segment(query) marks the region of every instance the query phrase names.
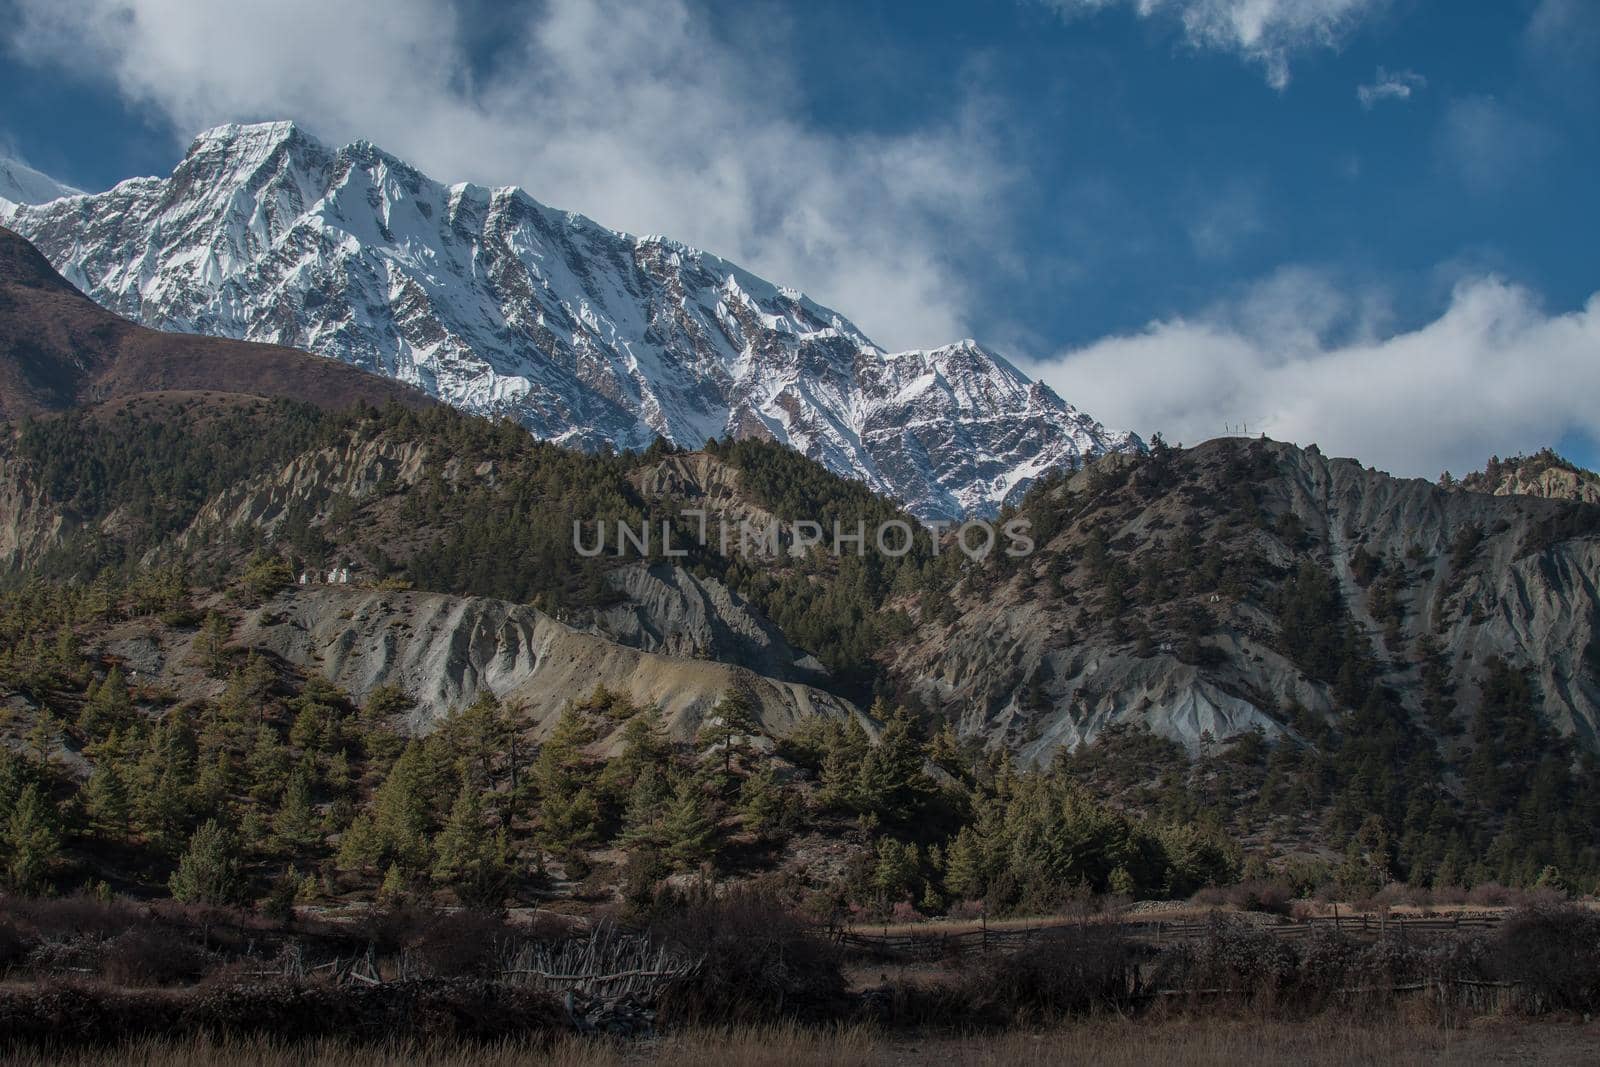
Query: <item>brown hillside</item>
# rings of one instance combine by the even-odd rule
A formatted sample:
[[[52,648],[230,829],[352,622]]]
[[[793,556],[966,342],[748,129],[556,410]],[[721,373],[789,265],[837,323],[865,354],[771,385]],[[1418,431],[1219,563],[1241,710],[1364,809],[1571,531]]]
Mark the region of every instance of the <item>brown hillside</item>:
[[[341,363],[279,346],[149,330],[102,309],[68,283],[27,240],[0,226],[0,420],[146,393],[173,391],[206,391],[299,399],[327,409],[341,409],[360,403],[379,405],[392,400],[416,408],[435,403],[421,392]]]

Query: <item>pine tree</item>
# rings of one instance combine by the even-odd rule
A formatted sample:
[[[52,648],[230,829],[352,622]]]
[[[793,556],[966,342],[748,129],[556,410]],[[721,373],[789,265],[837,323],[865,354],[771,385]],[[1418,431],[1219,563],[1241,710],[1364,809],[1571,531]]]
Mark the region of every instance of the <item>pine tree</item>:
[[[620,840],[624,845],[658,847],[662,842],[662,823],[667,805],[671,795],[660,774],[654,766],[647,765],[641,770],[630,791],[624,815]]]
[[[740,790],[740,809],[747,821],[747,825],[758,834],[764,834],[775,828],[783,812],[784,794],[771,765],[764,765],[742,782]]]
[[[54,758],[54,753],[60,742],[60,732],[52,715],[46,710],[38,719],[34,726],[28,733],[26,739],[28,752],[37,764],[50,764]]]
[[[826,737],[822,762],[818,800],[822,807],[850,810],[856,808],[860,802],[859,787],[862,761],[870,747],[870,738],[859,722],[852,719],[838,731],[830,731]]]
[[[196,811],[214,811],[222,806],[233,789],[235,779],[234,762],[231,753],[220,747],[200,767],[190,792],[190,808]]]
[[[919,809],[934,793],[933,783],[924,772],[922,746],[908,709],[898,708],[889,718],[877,745],[867,750],[861,761],[856,793],[860,805],[887,820],[903,823],[913,818]],[[883,705],[875,705],[875,712]]]
[[[672,750],[658,706],[651,705],[641,710],[630,718],[622,730],[621,745],[617,755],[606,763],[597,780],[599,791],[611,807],[627,803],[635,787],[646,773],[655,774],[657,769],[670,763]]]
[[[598,801],[593,790],[587,786],[581,786],[575,792],[546,794],[541,801],[539,816],[541,837],[551,850],[570,856],[597,842],[601,815]]]
[[[254,798],[262,802],[270,802],[279,796],[289,772],[290,755],[274,728],[263,722],[257,726],[253,745],[246,760],[246,769],[250,784],[249,791]]]
[[[90,686],[78,718],[78,726],[92,736],[99,736],[125,723],[133,710],[131,697],[121,671],[114,665],[102,682]]]
[[[291,744],[303,750],[320,750],[328,746],[333,723],[334,709],[315,700],[301,700],[290,729],[289,738]]]
[[[347,870],[358,870],[377,866],[382,856],[383,847],[370,817],[364,813],[358,813],[341,836],[337,862],[340,868]]]
[[[954,775],[962,774],[962,766],[960,742],[952,726],[946,721],[930,740],[926,748],[928,760],[934,765]]]
[[[228,670],[228,658],[226,654],[226,645],[231,635],[231,627],[225,617],[213,611],[207,614],[195,639],[194,649],[209,673],[214,677],[224,677]]]
[[[446,721],[445,728],[463,766],[470,768],[487,787],[492,788],[496,780],[495,765],[510,755],[515,735],[508,711],[498,699],[486,691],[472,704]]]
[[[423,789],[424,765],[424,742],[412,740],[373,796],[374,830],[383,856],[399,863],[408,870],[421,869],[425,863],[427,854],[428,801]]]
[[[680,869],[689,870],[714,857],[717,850],[718,826],[709,811],[705,796],[698,782],[692,776],[685,776],[680,782],[663,821],[662,837],[666,844],[666,856]]]
[[[595,732],[578,712],[569,706],[562,713],[551,735],[540,747],[532,771],[534,783],[542,798],[566,792],[571,792],[589,783],[593,776],[584,748],[595,740]]]
[[[393,863],[388,868],[378,891],[378,899],[380,903],[391,906],[401,903],[409,897],[409,881],[397,863]]]
[[[279,844],[291,850],[305,847],[318,840],[316,817],[313,805],[310,778],[305,768],[300,766],[291,774],[273,821],[274,834]]]
[[[149,736],[137,767],[134,806],[140,829],[161,851],[174,853],[187,838],[191,817],[191,804],[194,775],[193,738],[186,722],[175,714],[164,720]]]
[[[750,739],[759,730],[749,698],[741,692],[733,691],[723,695],[702,724],[696,736],[696,743],[704,750],[721,749],[723,757],[722,771],[725,777],[731,776],[734,756],[747,750]]]
[[[591,786],[596,775],[583,748],[594,740],[594,732],[578,712],[569,706],[562,714],[550,736],[541,746],[532,771],[533,780],[540,798],[540,829],[545,842],[554,850],[572,853],[596,841],[600,818],[599,802]]]
[[[119,841],[127,837],[130,826],[131,804],[127,787],[113,760],[102,759],[96,766],[86,786],[84,795],[85,809],[94,830],[112,840]]]
[[[362,747],[370,764],[381,771],[387,770],[399,756],[405,747],[405,740],[397,730],[396,721],[415,703],[396,685],[386,683],[370,690],[360,711],[359,721]]]
[[[238,842],[226,828],[215,819],[209,819],[196,830],[169,881],[169,889],[175,900],[188,903],[227,904],[237,899],[242,888],[237,858]]]
[[[1554,865],[1546,865],[1540,872],[1534,883],[1534,888],[1551,890],[1563,896],[1570,895],[1571,889],[1570,885],[1558,867]]]
[[[971,826],[963,826],[951,842],[945,853],[946,868],[945,885],[948,892],[955,898],[963,900],[981,899],[987,891],[987,880],[985,876],[983,858],[976,833]]]
[[[917,845],[909,843],[903,844],[890,837],[879,838],[877,846],[877,861],[872,874],[872,883],[880,898],[885,903],[903,899],[914,885],[920,865]]]
[[[354,783],[349,757],[342,748],[327,758],[323,776],[325,785],[329,792],[340,798],[349,792]]]
[[[38,782],[30,782],[22,787],[5,828],[5,882],[10,891],[21,893],[36,893],[45,888],[48,871],[60,854],[60,840],[48,802]]]
[[[463,782],[444,828],[435,841],[435,862],[432,873],[436,882],[453,887],[463,899],[485,903],[498,893],[507,874],[504,861],[505,841],[490,834],[484,822],[482,790],[469,779]]]

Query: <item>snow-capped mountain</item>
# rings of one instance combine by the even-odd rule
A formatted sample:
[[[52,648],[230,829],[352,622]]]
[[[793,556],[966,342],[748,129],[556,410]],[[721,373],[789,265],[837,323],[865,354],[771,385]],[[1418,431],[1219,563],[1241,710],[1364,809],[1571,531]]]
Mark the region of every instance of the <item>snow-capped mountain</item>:
[[[843,316],[715,256],[658,236],[636,237],[540,204],[519,189],[440,184],[367,142],[330,149],[290,122],[223,126],[200,135],[170,177],[130,179],[103,193],[38,204],[0,205],[0,220],[33,241],[61,273],[102,305],[148,326],[295,346],[400,379],[474,412],[512,416],[540,437],[588,447],[642,448],[659,435],[692,448],[723,434],[772,437],[901,501],[925,519],[991,511],[1048,468],[1103,451],[1141,447],[1132,434],[1110,431],[971,340],[928,351],[885,353]]]
[[[63,184],[17,161],[0,156],[0,212],[19,204],[39,204],[65,197],[79,194],[79,190]]]

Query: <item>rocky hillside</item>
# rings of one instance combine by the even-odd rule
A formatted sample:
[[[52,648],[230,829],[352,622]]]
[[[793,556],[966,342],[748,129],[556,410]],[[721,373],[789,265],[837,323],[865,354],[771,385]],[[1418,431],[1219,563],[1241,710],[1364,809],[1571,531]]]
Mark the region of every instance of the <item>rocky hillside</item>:
[[[661,237],[626,235],[540,204],[519,189],[440,184],[365,141],[330,149],[288,122],[219,128],[200,135],[169,177],[131,179],[106,192],[34,205],[0,204],[0,220],[33,240],[65,276],[106,308],[151,327],[298,347],[403,381],[468,411],[513,417],[541,438],[577,446],[643,449],[657,437],[694,449],[713,436],[755,437],[783,442],[931,518],[991,511],[1049,470],[1110,451],[1139,448],[1137,437],[1108,430],[971,340],[927,351],[885,353],[842,315],[717,257]]]
[[[1520,456],[1504,459],[1492,457],[1484,470],[1471,473],[1457,483],[1463,490],[1498,495],[1522,495],[1600,503],[1600,474],[1581,468],[1549,449],[1543,449],[1531,456]]]
[[[1041,534],[1038,554],[1009,566],[998,563],[963,576],[946,611],[893,651],[888,670],[906,689],[971,732],[1040,760],[1120,724],[1139,723],[1196,751],[1204,738],[1260,729],[1268,736],[1306,735],[1310,721],[1334,728],[1376,691],[1452,748],[1481,705],[1483,665],[1495,656],[1531,671],[1545,721],[1593,749],[1600,724],[1600,597],[1600,509],[1585,503],[1445,491],[1424,481],[1395,479],[1354,462],[1275,442],[1225,439],[1141,459],[1109,461],[1036,492],[1022,509]]]
[[[937,546],[925,531],[903,557],[804,550],[786,526],[775,555],[748,556],[694,530],[801,519],[871,529],[910,516],[863,486],[776,444],[748,440],[688,453],[658,445],[642,454],[587,455],[443,406],[329,411],[281,399],[193,392],[146,395],[49,414],[7,428],[0,442],[0,532],[15,633],[0,651],[15,726],[52,705],[50,673],[70,643],[75,707],[110,662],[137,673],[174,708],[224,700],[216,662],[250,663],[384,707],[391,727],[432,736],[451,711],[487,694],[502,699],[519,737],[549,744],[562,711],[602,687],[630,708],[657,706],[671,735],[688,746],[726,695],[742,695],[754,726],[823,782],[840,759],[864,761],[870,734],[899,737],[896,771],[871,771],[882,795],[923,763],[903,753],[913,737],[944,775],[1004,795],[1012,768],[1064,765],[1105,803],[1158,811],[1177,826],[1200,819],[1263,847],[1320,850],[1391,833],[1392,862],[1409,871],[1459,870],[1465,863],[1531,883],[1546,864],[1589,871],[1600,859],[1583,814],[1600,801],[1583,786],[1596,764],[1600,508],[1580,502],[1452,491],[1275,442],[1231,439],[1102,460],[1083,471],[1042,481],[1005,520],[1027,520],[1035,552],[971,560],[948,534]],[[578,555],[573,523],[589,531],[623,522],[653,532],[649,553]],[[614,742],[605,697],[584,713],[594,754]],[[817,801],[828,810],[899,812],[898,800],[854,807],[848,789]],[[967,802],[933,792],[922,800],[952,817]],[[28,624],[45,600],[66,624]],[[97,606],[100,589],[116,589],[117,610]],[[66,768],[85,754],[69,746],[55,757]],[[663,527],[684,556],[662,553]]]
[[[428,734],[451,713],[490,695],[516,710],[519,726],[533,739],[547,735],[566,705],[586,697],[599,685],[638,704],[659,708],[670,737],[691,739],[710,708],[725,694],[736,691],[750,701],[755,718],[770,735],[781,738],[808,717],[859,718],[859,713],[847,702],[810,687],[769,679],[754,671],[716,662],[648,653],[575,630],[530,607],[482,598],[356,586],[290,585],[251,609],[231,614],[229,644],[238,651],[262,654],[298,673],[325,678],[359,701],[386,685],[409,697],[403,726],[409,733]],[[144,682],[199,696],[213,689],[197,673],[199,631],[146,620],[119,627],[102,648]]]
[[[327,678],[358,697],[381,685],[400,686],[414,701],[411,728],[421,731],[485,693],[512,701],[535,727],[598,684],[662,710],[669,728],[688,736],[724,692],[741,692],[766,730],[779,737],[807,716],[859,717],[856,707],[816,656],[794,646],[763,612],[703,565],[695,570],[620,558],[580,559],[572,549],[571,522],[670,521],[683,497],[641,496],[631,480],[663,462],[642,457],[592,457],[535,441],[514,427],[491,424],[443,409],[330,414],[312,408],[216,393],[159,394],[57,415],[11,430],[0,444],[0,555],[13,582],[34,578],[85,580],[106,570],[144,574],[175,566],[200,584],[227,586],[243,580],[263,604],[233,627],[242,646]],[[191,657],[110,650],[179,689],[192,666]],[[163,647],[188,639],[157,626],[147,640]],[[253,444],[218,461],[220,444],[243,439]]]

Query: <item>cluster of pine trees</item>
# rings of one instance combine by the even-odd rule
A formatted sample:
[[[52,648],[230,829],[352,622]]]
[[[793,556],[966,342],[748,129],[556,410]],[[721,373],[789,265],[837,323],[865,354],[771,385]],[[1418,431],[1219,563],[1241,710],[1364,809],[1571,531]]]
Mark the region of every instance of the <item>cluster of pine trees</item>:
[[[226,610],[196,611],[180,575],[162,570],[121,585],[105,577],[87,586],[35,584],[0,596],[0,687],[15,696],[3,727],[13,736],[0,750],[0,860],[8,890],[37,893],[97,882],[164,888],[180,900],[286,907],[296,901],[445,892],[464,902],[500,902],[550,890],[552,866],[577,885],[589,875],[613,879],[629,898],[642,902],[673,872],[758,873],[781,861],[786,844],[808,828],[866,845],[848,876],[829,891],[857,907],[915,906],[936,911],[959,901],[982,900],[998,911],[1039,908],[1078,892],[1179,893],[1230,877],[1236,862],[1219,838],[1138,821],[1098,804],[1060,775],[1014,772],[1008,762],[965,749],[948,729],[925,738],[909,712],[878,704],[882,733],[875,741],[860,722],[816,719],[778,745],[759,728],[749,698],[732,691],[704,716],[692,740],[672,740],[658,711],[603,688],[577,696],[544,736],[535,740],[513,711],[488,696],[456,712],[421,737],[409,731],[405,694],[382,686],[358,702],[323,680],[287,674],[259,655],[233,647]],[[180,699],[83,649],[103,628],[141,617],[162,618],[193,636],[187,653],[216,696]],[[596,856],[616,848],[626,857],[617,870],[602,870]]]

